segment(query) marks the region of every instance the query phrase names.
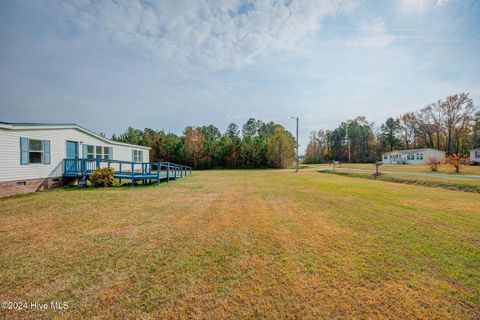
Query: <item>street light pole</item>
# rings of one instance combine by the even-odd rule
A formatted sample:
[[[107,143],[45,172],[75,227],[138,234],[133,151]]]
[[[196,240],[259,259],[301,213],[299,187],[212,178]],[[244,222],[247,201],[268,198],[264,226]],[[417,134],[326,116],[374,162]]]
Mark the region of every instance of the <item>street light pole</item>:
[[[351,149],[350,140],[348,134],[348,125],[346,128],[346,138],[348,145],[348,163],[352,162],[351,161]]]
[[[298,172],[299,170],[299,142],[298,138],[299,122],[299,118],[297,117],[291,117],[292,119],[296,119],[296,171],[294,172]]]

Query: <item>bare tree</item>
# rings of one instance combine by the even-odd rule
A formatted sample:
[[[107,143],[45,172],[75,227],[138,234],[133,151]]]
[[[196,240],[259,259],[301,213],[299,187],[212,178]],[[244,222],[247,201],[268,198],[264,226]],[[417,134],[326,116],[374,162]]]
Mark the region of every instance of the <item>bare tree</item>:
[[[407,112],[399,117],[398,122],[399,120],[401,131],[400,129],[400,134],[405,145],[406,149],[409,149],[410,144],[412,143],[415,149],[415,144],[416,122],[416,117],[414,113],[412,112]]]
[[[439,99],[435,105],[435,103],[430,105],[429,112],[429,116],[431,120],[433,130],[435,133],[436,139],[437,145],[436,143],[436,148],[440,150],[442,149],[441,141],[441,137],[442,133],[444,130],[443,121],[444,123],[444,114],[442,108],[443,103],[445,103],[440,100]]]
[[[428,106],[416,112],[416,120],[418,131],[420,132],[427,147],[434,147],[433,137],[434,133],[431,116],[432,112],[431,110],[431,106]]]
[[[472,120],[474,110],[474,106],[472,100],[468,97],[468,93],[461,93],[451,96],[447,97],[446,101],[442,103],[441,107],[443,115],[443,119],[446,132],[447,145],[446,150],[447,154],[452,154],[452,142],[453,134],[457,133],[464,124]]]

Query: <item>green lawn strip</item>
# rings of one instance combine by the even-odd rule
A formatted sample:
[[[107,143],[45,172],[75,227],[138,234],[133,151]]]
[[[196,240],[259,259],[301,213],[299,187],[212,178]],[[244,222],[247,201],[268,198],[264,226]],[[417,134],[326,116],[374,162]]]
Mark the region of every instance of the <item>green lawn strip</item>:
[[[407,184],[446,189],[451,190],[459,191],[476,193],[480,193],[480,186],[472,184],[466,183],[452,182],[443,182],[431,180],[401,177],[387,174],[382,174],[377,176],[373,174],[359,173],[328,170],[321,170],[317,172],[323,173],[332,174],[349,177],[366,179],[382,181],[387,182]]]

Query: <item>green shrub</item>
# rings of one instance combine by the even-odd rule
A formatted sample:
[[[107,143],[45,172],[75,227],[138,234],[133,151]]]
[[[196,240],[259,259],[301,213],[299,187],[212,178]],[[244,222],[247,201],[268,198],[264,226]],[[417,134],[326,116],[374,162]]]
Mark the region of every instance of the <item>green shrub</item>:
[[[115,169],[106,167],[107,168],[99,168],[94,172],[90,178],[90,180],[94,185],[96,187],[109,187],[113,186],[114,182],[114,170]]]

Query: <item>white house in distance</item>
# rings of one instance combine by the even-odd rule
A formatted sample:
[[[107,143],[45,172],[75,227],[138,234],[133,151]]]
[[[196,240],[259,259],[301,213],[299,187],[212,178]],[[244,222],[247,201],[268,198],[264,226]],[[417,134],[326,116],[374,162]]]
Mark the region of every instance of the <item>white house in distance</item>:
[[[480,146],[479,148],[475,148],[471,150],[470,151],[470,162],[473,164],[480,164]]]
[[[445,152],[440,150],[429,148],[425,148],[421,149],[417,149],[397,150],[381,154],[383,163],[388,164],[426,164],[429,157],[433,157],[441,161],[445,158]]]
[[[141,146],[112,141],[88,130],[76,124],[66,123],[14,123],[0,122],[0,197],[26,192],[30,192],[63,184],[63,159],[68,158],[108,159],[140,162],[149,161],[149,148]]]

